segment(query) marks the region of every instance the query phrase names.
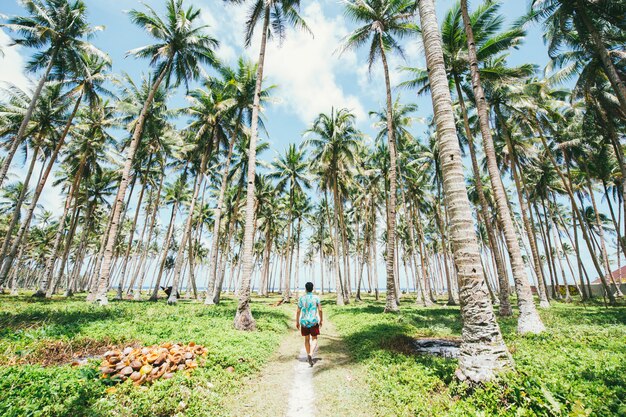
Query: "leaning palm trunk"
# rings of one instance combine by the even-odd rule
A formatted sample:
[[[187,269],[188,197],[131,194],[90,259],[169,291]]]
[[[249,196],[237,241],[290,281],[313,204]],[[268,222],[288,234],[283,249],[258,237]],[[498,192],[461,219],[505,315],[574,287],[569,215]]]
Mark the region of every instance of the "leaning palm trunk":
[[[4,259],[9,248],[9,244],[11,243],[11,236],[20,219],[21,209],[25,199],[29,186],[30,181],[39,152],[39,146],[35,150],[35,151],[28,169],[26,177],[24,179],[21,191],[7,230],[7,232],[0,251],[0,259]],[[43,295],[38,292],[33,296],[38,296]]]
[[[83,96],[82,92],[77,99],[73,110],[68,119],[56,145],[50,157],[44,172],[37,185],[31,203],[28,208],[27,214],[21,226],[8,254],[4,259],[0,272],[0,285],[3,284],[12,265],[19,248],[23,241],[31,222],[37,203],[58,156],[68,134],[74,118],[79,108]]]
[[[569,173],[569,160],[566,160],[566,166],[568,170],[568,178],[563,174],[543,134],[539,130],[538,135],[554,169],[559,176],[570,199],[572,210],[580,226],[581,231],[593,263],[596,270],[609,299],[610,304],[613,305],[617,302],[614,296],[611,292],[604,273],[595,253],[586,223],[576,202],[571,181],[571,176]]]
[[[176,212],[178,208],[178,200],[173,205],[169,223],[166,235],[163,243],[163,247],[161,257],[159,262],[157,266],[158,268],[158,272],[156,280],[154,283],[153,291],[148,301],[158,301],[158,293],[165,266],[170,244],[174,229],[174,224],[176,217]],[[173,287],[172,292],[178,291],[178,288]]]
[[[515,154],[506,122],[500,112],[496,108],[496,117],[500,120],[503,130],[503,134],[511,160],[511,169],[516,187],[517,194],[520,205],[520,211],[522,216],[524,227],[528,236],[534,268],[537,276],[537,287],[539,298],[541,308],[549,308],[550,304],[547,295],[547,290],[544,284],[543,270],[536,243],[535,231],[529,219],[528,215],[529,211],[527,195],[525,182],[523,177],[519,172],[519,165],[516,154]]]
[[[228,174],[234,146],[238,133],[241,120],[242,111],[240,109],[237,119],[237,123],[229,143],[228,153],[222,169],[221,178],[220,190],[218,198],[216,210],[214,214],[214,222],[209,265],[209,275],[205,305],[213,304],[213,289],[215,285],[218,259],[219,235],[222,214],[226,189],[228,185]]]
[[[496,249],[496,239],[495,234],[491,225],[487,223],[489,218],[489,207],[484,193],[482,180],[478,164],[474,142],[473,135],[470,127],[469,120],[460,83],[459,77],[455,72],[454,80],[458,98],[463,118],[463,123],[466,136],[467,137],[475,182],[475,188],[477,191],[483,222],[487,235],[489,245],[495,264],[500,289],[499,294],[499,311],[501,316],[512,316],[512,311],[509,294],[509,281],[507,271],[505,267],[504,261]]]
[[[128,244],[125,252],[117,290],[116,297],[117,300],[121,300],[123,297],[123,290],[125,285],[126,277],[126,271],[128,267],[130,260],[130,255],[132,248],[133,241],[135,232],[143,198],[145,192],[147,179],[144,179],[139,196],[138,195],[137,205],[133,219],[128,239]],[[148,166],[150,166],[150,158],[148,161]]]
[[[160,85],[164,79],[170,67],[172,56],[170,56],[153,85],[145,102],[137,121],[130,144],[127,151],[120,182],[111,217],[111,224],[106,241],[102,264],[97,286],[96,301],[103,306],[108,304],[107,291],[111,274],[111,269],[115,245],[117,238],[117,234],[124,205],[124,200],[131,175],[132,168],[136,152],[139,146],[147,113],[151,106],[155,95]]]
[[[168,304],[176,304],[177,300],[177,290],[179,285],[184,258],[185,247],[187,246],[187,240],[190,239],[191,229],[193,222],[193,217],[196,201],[198,198],[200,190],[203,184],[203,178],[204,168],[207,158],[207,154],[205,153],[201,161],[199,170],[194,183],[194,191],[189,209],[188,215],[176,258],[174,272],[172,287],[173,288],[167,301]],[[188,256],[192,256],[190,252]]]
[[[448,208],[451,222],[450,233],[451,246],[460,284],[460,294],[461,312],[463,320],[462,341],[459,359],[459,368],[456,373],[459,378],[477,382],[493,379],[499,371],[512,365],[512,360],[503,341],[484,280],[479,249],[476,238],[467,191],[465,187],[462,159],[457,137],[451,98],[433,0],[419,0],[418,4],[430,84],[439,146],[445,201]]]
[[[11,146],[0,169],[0,187],[6,178],[12,160],[24,139],[27,127],[29,123],[42,90],[55,63],[58,52],[58,48],[55,48],[50,57],[49,62],[42,77],[39,82],[32,97],[28,108],[21,123],[17,133],[11,144]]]
[[[598,237],[600,242],[601,254],[604,261],[607,273],[616,290],[615,292],[615,296],[620,298],[624,296],[621,291],[620,286],[616,284],[614,277],[612,273],[604,236],[604,232],[602,224],[596,203],[594,192],[591,183],[588,169],[585,163],[584,165],[586,174],[586,181],[595,216],[596,226],[598,229]]]
[[[143,247],[138,266],[136,267],[134,279],[136,281],[140,273],[141,276],[137,285],[137,288],[133,295],[133,299],[137,301],[141,300],[141,293],[146,274],[147,266],[145,265],[153,235],[156,222],[156,218],[158,214],[161,195],[161,191],[163,186],[165,176],[163,170],[159,181],[159,185],[156,194],[155,200],[153,204],[150,221],[147,240]]]
[[[539,333],[545,330],[544,326],[535,306],[529,282],[522,257],[517,235],[514,227],[505,189],[501,179],[501,175],[498,168],[494,144],[489,123],[489,111],[482,86],[478,69],[478,63],[474,38],[466,0],[461,0],[461,7],[468,46],[468,55],[475,101],[488,169],[496,203],[497,214],[504,234],[510,258],[512,273],[514,279],[520,313],[518,321],[518,332],[522,334],[529,333]]]
[[[65,227],[66,218],[81,180],[83,171],[86,164],[86,160],[84,156],[81,160],[77,173],[70,187],[69,194],[66,200],[62,217],[60,218],[55,237],[54,245],[50,256],[47,260],[42,284],[40,288],[33,296],[42,296],[47,294],[48,285],[53,278],[55,266]]]

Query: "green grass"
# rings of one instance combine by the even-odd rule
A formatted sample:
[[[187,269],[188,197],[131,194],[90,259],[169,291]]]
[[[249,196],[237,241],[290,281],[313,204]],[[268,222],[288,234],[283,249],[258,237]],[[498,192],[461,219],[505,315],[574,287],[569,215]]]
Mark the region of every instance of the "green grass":
[[[163,302],[113,302],[106,308],[89,305],[83,299],[40,301],[25,297],[15,298],[3,295],[0,299],[0,416],[7,416],[194,416],[223,415],[223,404],[241,387],[244,377],[255,374],[274,351],[288,327],[288,307],[273,308],[268,305],[271,300],[254,300],[253,309],[258,328],[257,332],[237,332],[232,325],[236,303],[227,297],[221,305],[209,307],[197,303],[181,302],[176,306],[168,306]],[[149,386],[135,387],[129,383],[117,385],[115,392],[107,392],[107,381],[100,379],[97,371],[98,359],[90,360],[86,366],[70,366],[72,353],[90,354],[112,344],[124,345],[136,342],[145,346],[168,341],[186,342],[193,341],[209,348],[205,363],[191,373],[179,372],[171,380],[160,380]],[[236,372],[227,372],[231,365]]]
[[[516,362],[516,371],[503,376],[501,380],[473,390],[453,378],[457,360],[417,355],[411,352],[409,343],[412,338],[430,336],[460,336],[461,326],[458,308],[449,307],[419,308],[409,301],[404,302],[399,314],[382,314],[384,304],[371,302],[338,308],[329,301],[327,308],[331,319],[348,344],[355,361],[363,363],[367,369],[367,380],[374,404],[373,415],[388,416],[618,416],[626,416],[626,307],[609,308],[555,303],[552,309],[540,313],[548,329],[545,334],[524,337],[515,334],[516,318],[499,319],[507,344]]]

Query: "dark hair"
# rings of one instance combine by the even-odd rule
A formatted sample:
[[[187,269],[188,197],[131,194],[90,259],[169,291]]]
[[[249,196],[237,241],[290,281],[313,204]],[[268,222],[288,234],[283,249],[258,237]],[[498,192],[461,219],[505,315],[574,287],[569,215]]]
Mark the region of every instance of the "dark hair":
[[[314,287],[313,283],[311,282],[307,282],[305,285],[306,291],[308,292],[312,292]]]

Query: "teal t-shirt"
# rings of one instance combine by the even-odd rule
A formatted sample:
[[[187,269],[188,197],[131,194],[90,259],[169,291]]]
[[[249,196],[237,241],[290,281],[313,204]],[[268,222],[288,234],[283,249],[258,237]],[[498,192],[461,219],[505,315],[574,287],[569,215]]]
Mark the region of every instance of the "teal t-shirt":
[[[307,293],[300,297],[298,302],[298,306],[301,311],[300,320],[300,324],[305,327],[309,328],[314,326],[318,324],[318,307],[320,303],[319,297],[311,293]]]

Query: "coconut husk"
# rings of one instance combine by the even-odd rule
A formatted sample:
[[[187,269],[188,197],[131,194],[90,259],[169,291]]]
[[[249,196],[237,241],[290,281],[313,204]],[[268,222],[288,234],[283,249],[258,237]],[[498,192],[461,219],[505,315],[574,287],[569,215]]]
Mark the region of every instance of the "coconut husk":
[[[136,348],[130,346],[120,350],[110,350],[105,353],[99,369],[102,374],[102,378],[120,381],[130,380],[136,385],[141,385],[161,378],[166,379],[172,378],[174,372],[194,369],[198,367],[198,358],[208,353],[206,348],[191,342],[186,345],[179,343],[166,342],[162,344]]]

